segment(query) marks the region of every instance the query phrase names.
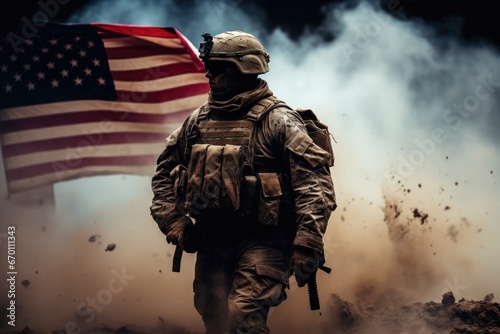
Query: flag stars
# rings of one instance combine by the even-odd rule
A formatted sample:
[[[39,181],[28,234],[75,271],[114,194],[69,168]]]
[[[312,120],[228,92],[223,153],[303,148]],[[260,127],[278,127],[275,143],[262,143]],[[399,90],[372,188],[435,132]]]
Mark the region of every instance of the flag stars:
[[[75,41],[79,41],[81,38],[82,37],[76,36],[75,39]]]
[[[0,104],[6,108],[42,103],[73,101],[91,99],[116,99],[117,95],[113,85],[113,81],[106,56],[106,50],[102,41],[96,36],[81,35],[79,39],[75,36],[70,29],[63,31],[61,36],[46,34],[48,29],[28,40],[21,37],[16,44],[5,43],[0,35],[0,45],[4,47],[0,54]],[[25,48],[24,54],[19,52],[19,48]]]
[[[18,41],[16,48],[7,43],[0,42],[4,50],[0,52],[0,103],[6,106],[27,105],[34,103],[50,101],[68,101],[74,99],[89,99],[91,93],[95,93],[97,97],[104,96],[116,97],[116,93],[113,89],[113,80],[109,71],[105,50],[100,39],[91,39],[82,35],[79,39],[75,39],[75,35],[70,36],[65,32],[62,37],[41,34],[28,40],[24,38]],[[25,49],[24,54],[19,52],[20,47]],[[87,86],[91,92],[86,90]]]

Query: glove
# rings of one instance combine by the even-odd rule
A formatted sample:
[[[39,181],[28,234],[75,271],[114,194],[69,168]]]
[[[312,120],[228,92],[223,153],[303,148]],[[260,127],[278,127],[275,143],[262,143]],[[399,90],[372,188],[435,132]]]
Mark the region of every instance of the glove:
[[[195,225],[190,221],[189,225],[185,229],[183,234],[183,238],[181,238],[180,246],[185,252],[190,253],[194,253],[198,251],[200,247],[202,238],[196,225]]]
[[[297,246],[293,254],[291,261],[291,267],[295,274],[296,282],[299,287],[303,287],[311,278],[317,271],[319,266],[319,261],[318,252],[312,249],[305,247],[301,246]]]
[[[184,217],[183,219],[173,223],[167,228],[166,234],[166,238],[167,242],[179,246],[188,253],[195,253],[199,248],[201,241],[201,237],[198,230],[189,217]]]

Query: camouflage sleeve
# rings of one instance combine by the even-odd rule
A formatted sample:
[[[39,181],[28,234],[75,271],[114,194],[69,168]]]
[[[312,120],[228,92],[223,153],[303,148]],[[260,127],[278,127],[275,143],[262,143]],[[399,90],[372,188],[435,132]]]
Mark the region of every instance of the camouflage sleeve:
[[[152,204],[150,208],[151,215],[158,225],[161,231],[167,235],[177,222],[183,221],[183,215],[176,209],[176,199],[174,187],[174,183],[170,175],[173,169],[181,163],[181,147],[179,139],[181,131],[180,127],[170,135],[166,141],[166,147],[157,160],[157,166],[156,171],[152,178],[152,184],[153,197]]]
[[[307,133],[305,125],[297,112],[283,108],[277,108],[270,113],[269,123],[280,148],[284,148],[283,163],[289,168],[291,187],[295,203],[297,231],[294,241],[294,246],[305,246],[323,253],[323,237],[326,231],[331,212],[336,209],[336,202],[333,182],[328,164],[329,153],[316,145]]]

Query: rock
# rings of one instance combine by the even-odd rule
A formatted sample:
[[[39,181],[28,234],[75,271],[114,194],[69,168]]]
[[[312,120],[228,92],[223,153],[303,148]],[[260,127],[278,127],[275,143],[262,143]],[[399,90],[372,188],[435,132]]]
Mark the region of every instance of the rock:
[[[113,251],[116,247],[117,246],[113,243],[109,244],[108,244],[105,250],[106,251]]]
[[[28,326],[25,326],[22,331],[18,332],[21,334],[34,334],[35,332],[31,330]]]
[[[447,292],[442,295],[442,303],[446,305],[450,305],[454,303],[455,302],[455,298],[452,292],[450,291],[451,292]]]
[[[484,298],[483,301],[487,302],[491,302],[494,298],[494,294],[492,293],[487,294]]]

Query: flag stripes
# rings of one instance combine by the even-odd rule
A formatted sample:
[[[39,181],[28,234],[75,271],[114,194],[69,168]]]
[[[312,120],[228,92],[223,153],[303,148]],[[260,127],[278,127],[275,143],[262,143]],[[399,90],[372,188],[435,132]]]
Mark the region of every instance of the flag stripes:
[[[197,70],[193,68],[192,64],[188,62],[186,63],[177,63],[153,67],[154,71],[166,73],[170,74],[171,76],[175,76],[176,82],[186,77],[189,77],[188,74],[193,73],[195,74],[191,76],[195,78],[200,81],[200,76]],[[152,70],[132,69],[126,70],[119,70],[121,71],[116,70],[112,73],[115,80],[115,84],[118,82],[136,81],[143,80],[141,81],[155,80],[154,72],[151,73]]]
[[[95,100],[75,101],[70,101],[65,103],[65,108],[61,110],[56,109],[57,104],[47,104],[14,108],[10,108],[7,112],[0,111],[0,122],[6,120],[33,117],[46,115],[71,113],[81,111],[106,110],[120,112],[121,110],[123,115],[129,112],[143,113],[145,114],[163,112],[166,110],[170,113],[176,110],[187,109],[192,105],[196,103],[200,98],[199,96],[190,96],[186,98],[155,104],[145,104],[138,102],[131,101],[126,104],[114,101],[99,101]],[[186,108],[182,107],[189,106]]]
[[[197,56],[196,49],[180,32],[172,28],[98,24],[91,24],[84,28],[93,29],[104,47],[106,59],[85,59],[86,52],[99,45],[86,35],[85,45],[75,34],[76,47],[66,53],[61,51],[58,59],[67,63],[55,64],[68,71],[74,82],[74,90],[99,90],[100,85],[108,84],[104,75],[96,74],[104,61],[108,65],[116,98],[112,100],[102,98],[65,100],[23,105],[21,99],[19,106],[5,108],[0,104],[0,135],[6,177],[10,194],[36,187],[86,176],[110,174],[127,174],[152,175],[157,158],[164,146],[164,139],[182,123],[190,113],[206,100],[208,89],[207,80],[204,76],[203,65]],[[47,70],[47,77],[43,69],[55,66],[48,59],[41,68],[38,82],[27,82],[33,90],[50,81],[62,79],[58,72]],[[50,24],[50,35],[40,35],[48,41],[47,48],[57,44],[62,37],[68,38],[68,26]],[[0,66],[7,66],[7,74],[18,79],[17,74],[23,74],[23,68],[11,68],[17,65],[9,62]],[[44,48],[25,48],[36,52]],[[65,48],[69,48],[72,44],[66,41]],[[55,34],[59,29],[64,37]],[[22,90],[23,86],[12,86]]]
[[[165,139],[164,133],[142,132],[117,132],[111,133],[109,132],[105,135],[97,133],[65,137],[63,141],[58,138],[53,138],[35,141],[30,141],[23,143],[4,146],[2,149],[4,158],[4,162],[8,165],[12,158],[21,158],[28,154],[35,153],[41,154],[44,151],[49,154],[57,150],[63,150],[69,147],[78,149],[86,146],[115,145],[122,143],[124,141],[132,143],[149,143],[160,142]],[[177,123],[172,123],[171,128],[175,127]]]
[[[2,122],[3,133],[16,133],[14,139],[20,136],[17,132],[38,129],[45,129],[49,127],[66,126],[75,124],[92,123],[97,123],[104,119],[110,122],[121,122],[146,123],[156,124],[173,123],[178,123],[185,119],[186,113],[193,110],[175,112],[164,114],[143,114],[130,112],[121,115],[115,112],[107,110],[94,110],[90,111],[59,114],[55,114],[25,119],[19,119]]]

